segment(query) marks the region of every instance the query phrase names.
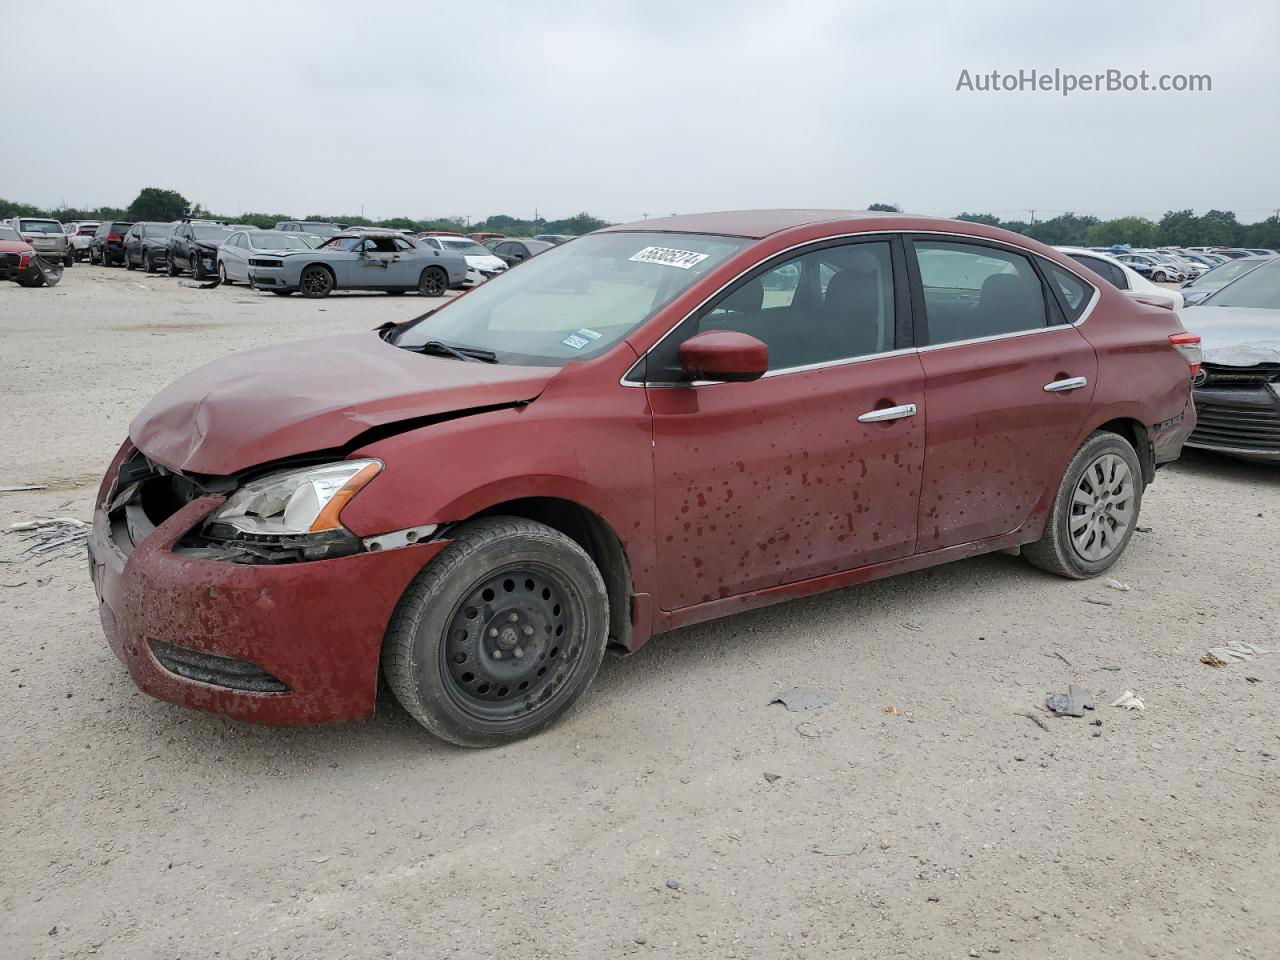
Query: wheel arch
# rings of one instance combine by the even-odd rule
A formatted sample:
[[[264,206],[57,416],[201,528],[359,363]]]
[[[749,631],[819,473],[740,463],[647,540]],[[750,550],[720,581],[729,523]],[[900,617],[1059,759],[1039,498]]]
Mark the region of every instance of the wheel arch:
[[[1094,430],[1114,433],[1126,439],[1133,447],[1138,457],[1141,466],[1144,486],[1148,485],[1154,480],[1155,466],[1154,448],[1147,427],[1139,420],[1129,417],[1116,417],[1098,425]]]

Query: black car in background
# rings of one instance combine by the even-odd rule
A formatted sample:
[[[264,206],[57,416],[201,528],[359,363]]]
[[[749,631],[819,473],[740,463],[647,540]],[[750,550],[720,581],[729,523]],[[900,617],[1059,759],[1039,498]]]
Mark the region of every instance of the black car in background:
[[[531,239],[507,239],[495,244],[490,248],[494,255],[506,262],[510,267],[531,258],[549,248],[553,245],[547,242]]]
[[[123,264],[129,271],[141,266],[147,273],[153,273],[166,266],[168,261],[168,247],[175,230],[175,223],[147,222],[136,222],[126,233],[123,246]]]
[[[175,224],[173,234],[169,239],[166,266],[168,276],[176,276],[183,270],[189,270],[194,279],[201,280],[212,277],[216,270],[217,249],[234,231],[232,227],[216,221],[186,219]]]
[[[88,246],[89,263],[99,263],[105,266],[111,266],[118,262],[123,262],[124,237],[134,223],[125,221],[104,221],[99,226]]]

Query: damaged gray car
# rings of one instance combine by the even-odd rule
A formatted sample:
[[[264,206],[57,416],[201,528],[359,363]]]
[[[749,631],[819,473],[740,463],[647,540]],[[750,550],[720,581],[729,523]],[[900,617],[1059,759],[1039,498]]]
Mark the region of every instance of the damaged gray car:
[[[1273,258],[1224,286],[1197,305],[1180,313],[1186,329],[1201,336],[1203,363],[1192,384],[1198,422],[1186,445],[1250,460],[1280,463],[1280,258]]]

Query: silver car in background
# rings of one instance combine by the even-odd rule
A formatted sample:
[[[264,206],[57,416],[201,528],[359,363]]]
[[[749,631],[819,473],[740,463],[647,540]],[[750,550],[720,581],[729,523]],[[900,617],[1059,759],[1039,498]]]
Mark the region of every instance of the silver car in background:
[[[14,217],[8,222],[20,235],[40,256],[51,262],[59,262],[68,267],[72,265],[73,257],[70,241],[61,222],[54,219],[27,217]]]
[[[217,274],[221,283],[230,285],[236,282],[250,283],[250,271],[257,268],[270,268],[278,266],[281,257],[294,253],[313,249],[313,245],[307,241],[311,236],[292,232],[256,229],[239,231],[232,234],[219,246],[217,254]]]
[[[438,297],[463,285],[467,277],[467,262],[460,254],[425,247],[418,239],[394,230],[376,230],[367,228],[358,233],[344,232],[328,239],[316,249],[292,251],[253,257],[247,273],[250,285],[282,295],[298,292],[309,298],[325,297],[336,290],[380,290],[395,294],[416,290],[421,296]]]

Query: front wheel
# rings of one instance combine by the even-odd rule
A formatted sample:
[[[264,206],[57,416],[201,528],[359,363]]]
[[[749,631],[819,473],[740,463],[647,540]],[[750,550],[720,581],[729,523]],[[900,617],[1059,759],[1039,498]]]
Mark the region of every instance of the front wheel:
[[[305,298],[320,298],[327,297],[334,288],[334,277],[324,266],[312,265],[303,270],[299,279],[299,290]]]
[[[201,281],[205,280],[206,276],[199,253],[192,253],[188,256],[191,275],[194,280]]]
[[[452,542],[419,573],[399,601],[384,642],[383,666],[389,685],[404,708],[433,734],[463,747],[496,746],[531,735],[561,717],[589,687],[601,662],[608,635],[608,598],[601,574],[585,551],[567,536],[544,524],[516,517],[491,517],[463,524],[451,534]]]
[[[1087,439],[1068,465],[1040,540],[1023,547],[1022,553],[1034,566],[1067,578],[1085,579],[1101,575],[1117,561],[1129,542],[1138,519],[1143,491],[1142,469],[1134,448],[1125,438],[1111,432],[1096,432]]]
[[[177,277],[179,274],[179,270],[174,256],[171,252],[167,258],[166,269],[166,275],[170,277]]]
[[[418,285],[418,292],[420,296],[438,298],[444,295],[448,287],[448,276],[442,268],[433,266],[423,270]]]

